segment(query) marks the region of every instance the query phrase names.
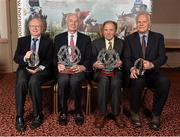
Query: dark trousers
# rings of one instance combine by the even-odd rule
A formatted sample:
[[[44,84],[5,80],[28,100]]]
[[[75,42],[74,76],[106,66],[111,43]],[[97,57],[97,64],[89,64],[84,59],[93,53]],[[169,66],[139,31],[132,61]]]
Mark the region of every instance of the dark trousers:
[[[105,76],[100,73],[101,72],[96,72],[94,76],[94,80],[98,83],[98,87],[97,91],[98,95],[97,101],[98,105],[98,110],[100,113],[101,114],[105,115],[107,112],[107,104],[110,98],[111,102],[111,104],[112,114],[116,116],[117,115],[119,114],[120,110],[120,102],[121,96],[120,92],[122,85],[122,73],[119,71],[117,71],[114,77]]]
[[[81,109],[81,105],[82,93],[81,88],[83,80],[85,80],[85,73],[83,72],[81,72],[79,73],[74,74],[70,75],[72,74],[67,74],[59,73],[58,76],[59,93],[60,99],[60,109],[62,113],[67,113],[68,108],[67,107],[67,101],[69,97],[69,95],[72,95],[73,100],[74,98],[75,104],[75,108],[76,112],[80,112],[82,111]]]
[[[42,113],[42,96],[41,87],[40,89],[41,84],[49,79],[50,79],[51,75],[51,71],[47,70],[42,71],[32,75],[25,69],[18,69],[16,73],[16,85],[15,90],[16,104],[16,108],[17,116],[23,116],[24,112],[24,106],[26,98],[27,91],[28,87],[30,91],[31,92],[33,108],[33,113],[35,116],[41,113]]]
[[[154,93],[153,102],[152,113],[157,116],[160,116],[168,96],[170,86],[170,82],[165,76],[160,73],[155,73],[157,74],[146,75],[143,77],[136,79],[132,79],[131,82],[131,98],[130,100],[132,112],[133,110],[135,113],[139,112],[140,107],[141,103],[141,98],[142,90],[143,92],[145,86],[155,89],[152,91],[156,92]]]

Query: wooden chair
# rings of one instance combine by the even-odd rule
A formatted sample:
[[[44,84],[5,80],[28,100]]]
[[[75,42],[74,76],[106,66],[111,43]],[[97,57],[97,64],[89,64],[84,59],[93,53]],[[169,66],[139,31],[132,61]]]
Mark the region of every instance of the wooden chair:
[[[88,110],[88,114],[92,113],[91,112],[91,96],[93,91],[98,88],[98,86],[96,82],[92,80],[90,82],[89,80],[90,89],[89,87],[90,91],[88,93],[87,98]],[[120,113],[123,114],[123,96],[122,98],[123,94],[123,88],[120,89],[121,94],[120,92],[121,96],[121,97],[120,101],[121,99],[121,104],[120,109],[121,107]]]
[[[86,96],[87,94],[86,99],[86,109],[85,113],[87,114],[91,114],[89,113],[89,109],[90,103],[89,105],[90,100],[89,102],[90,96],[90,91],[91,93],[90,85],[88,81],[89,80],[85,80],[85,82],[84,80],[81,87],[83,91],[85,88]],[[56,83],[54,98],[55,96],[55,109],[56,111],[54,112],[58,113],[59,111],[58,105],[59,103],[58,90],[58,86],[61,86],[57,84]]]
[[[56,114],[57,112],[56,105],[57,107],[57,100],[56,102],[57,96],[57,85],[55,80],[50,80],[48,81],[43,83],[41,87],[41,89],[48,89],[50,93],[52,90],[53,94],[53,113]]]

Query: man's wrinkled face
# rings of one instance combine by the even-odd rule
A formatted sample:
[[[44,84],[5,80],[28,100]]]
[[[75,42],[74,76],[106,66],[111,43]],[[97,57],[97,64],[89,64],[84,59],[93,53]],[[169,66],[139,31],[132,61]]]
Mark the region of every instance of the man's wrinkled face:
[[[77,16],[75,15],[70,15],[67,20],[67,27],[69,32],[73,33],[77,31],[78,29],[79,21]]]
[[[145,33],[149,30],[150,26],[150,19],[149,21],[148,16],[144,15],[140,15],[137,20],[137,31],[140,33]]]
[[[113,39],[116,32],[116,31],[115,27],[113,23],[108,23],[104,25],[103,30],[103,36],[106,38],[104,39],[111,40]]]
[[[41,34],[43,30],[43,25],[41,21],[37,19],[32,19],[29,23],[29,28],[30,34],[34,37],[39,37]]]

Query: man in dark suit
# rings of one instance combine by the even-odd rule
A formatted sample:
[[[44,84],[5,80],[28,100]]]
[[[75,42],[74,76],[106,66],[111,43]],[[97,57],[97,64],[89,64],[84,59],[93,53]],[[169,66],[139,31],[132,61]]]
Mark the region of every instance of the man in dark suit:
[[[107,107],[108,99],[112,100],[111,101],[112,114],[115,116],[115,121],[117,126],[121,128],[125,127],[123,122],[122,117],[120,114],[120,96],[121,96],[120,92],[122,85],[122,72],[120,68],[122,64],[122,62],[119,58],[117,62],[116,61],[115,67],[110,75],[106,75],[104,71],[102,70],[106,67],[105,66],[102,61],[98,60],[97,59],[99,52],[103,49],[109,49],[109,50],[113,49],[117,52],[119,57],[121,58],[123,47],[123,41],[118,38],[115,36],[117,28],[117,24],[113,21],[105,21],[103,25],[103,37],[95,40],[92,43],[93,64],[94,72],[94,80],[98,83],[98,87],[97,92],[98,92],[98,96],[97,100],[98,104],[97,106],[99,111],[95,119],[95,127],[100,128],[104,127],[107,111]],[[108,96],[111,95],[111,97]]]
[[[90,37],[83,34],[77,31],[78,29],[79,22],[78,17],[76,14],[69,14],[67,18],[67,27],[68,31],[60,34],[55,37],[55,60],[54,60],[56,71],[58,82],[59,88],[60,102],[60,106],[61,112],[59,118],[59,124],[62,125],[67,125],[68,121],[67,110],[68,112],[68,106],[67,102],[69,95],[69,91],[73,96],[75,104],[75,123],[78,125],[82,125],[84,122],[84,118],[81,106],[81,100],[82,94],[81,87],[82,83],[85,79],[85,72],[89,70],[91,66],[90,62],[91,52],[91,42]],[[67,69],[67,66],[61,62],[58,62],[57,54],[60,48],[65,45],[68,46],[75,46],[80,50],[81,56],[80,62],[70,67],[71,74],[69,73],[65,73]],[[71,55],[70,51],[68,50],[69,54]]]
[[[137,32],[134,33],[126,37],[125,41],[124,60],[125,67],[129,74],[130,74],[131,81],[131,96],[130,100],[131,108],[131,118],[132,122],[135,127],[142,127],[139,116],[139,112],[141,101],[141,94],[144,89],[145,86],[155,89],[154,93],[154,97],[152,111],[152,119],[149,127],[155,130],[159,130],[160,126],[160,116],[162,112],[163,108],[168,96],[170,86],[170,82],[169,81],[160,71],[160,67],[166,62],[167,58],[165,53],[165,49],[164,38],[162,34],[150,31],[150,16],[147,12],[142,12],[138,15],[137,16],[136,20],[137,26]],[[144,75],[139,75],[140,71],[135,67],[134,66],[135,61],[140,58],[143,58],[143,67]]]
[[[42,93],[40,87],[42,83],[48,80],[51,76],[52,72],[51,73],[51,69],[53,62],[53,44],[51,39],[42,35],[41,34],[43,30],[43,23],[41,19],[39,18],[34,18],[29,21],[28,25],[29,29],[31,35],[19,38],[18,40],[17,47],[14,58],[14,60],[19,66],[16,73],[16,85],[15,89],[16,103],[16,109],[17,113],[16,120],[16,129],[19,131],[24,131],[26,128],[23,117],[24,113],[24,107],[26,96],[28,89],[31,93],[33,105],[33,113],[34,117],[31,124],[31,128],[34,129],[38,127],[42,124],[43,119],[42,106]],[[39,56],[39,64],[33,69],[32,67],[28,68],[28,63],[30,63],[30,60],[35,54]]]

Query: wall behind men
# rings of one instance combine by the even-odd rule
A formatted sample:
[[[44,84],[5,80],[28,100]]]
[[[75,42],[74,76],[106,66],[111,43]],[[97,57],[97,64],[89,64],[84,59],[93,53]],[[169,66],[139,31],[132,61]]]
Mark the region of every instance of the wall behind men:
[[[151,0],[153,1],[152,20],[152,30],[160,32],[164,34],[165,38],[173,42],[175,41],[176,45],[180,48],[180,43],[179,45],[180,37],[180,10],[179,6],[180,4],[180,0]],[[17,30],[17,9],[16,4],[17,6],[16,0],[6,0],[8,5],[7,6],[7,11],[8,18],[7,16],[8,34],[8,40],[4,42],[0,42],[0,73],[11,72],[15,71],[17,67],[17,65],[12,61],[17,44],[17,39],[18,35]],[[180,62],[176,59],[173,59],[180,57],[179,48],[179,50],[175,50],[174,52],[168,52],[168,57],[169,57],[167,66],[174,66],[172,67],[180,66]]]

